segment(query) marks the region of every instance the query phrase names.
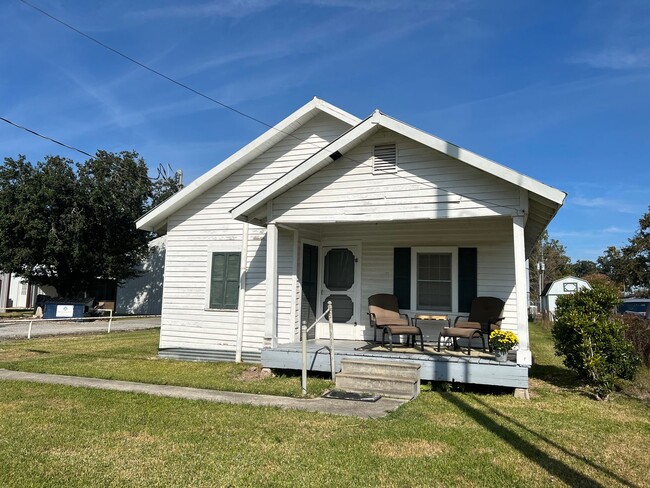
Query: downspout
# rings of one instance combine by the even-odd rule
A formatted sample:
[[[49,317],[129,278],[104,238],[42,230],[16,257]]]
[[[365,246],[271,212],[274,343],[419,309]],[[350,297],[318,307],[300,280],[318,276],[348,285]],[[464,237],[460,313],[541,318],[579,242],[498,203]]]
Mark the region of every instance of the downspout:
[[[246,284],[248,253],[248,242],[249,224],[244,222],[243,227],[243,235],[241,252],[240,271],[240,284],[238,302],[238,318],[237,327],[236,350],[235,362],[242,362],[243,335],[244,329]]]

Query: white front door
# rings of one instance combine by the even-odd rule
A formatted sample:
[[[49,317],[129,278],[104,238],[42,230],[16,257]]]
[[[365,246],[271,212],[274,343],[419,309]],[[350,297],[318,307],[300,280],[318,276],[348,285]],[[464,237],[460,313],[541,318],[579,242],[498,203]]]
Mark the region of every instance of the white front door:
[[[322,247],[321,270],[321,298],[319,306],[322,313],[326,310],[328,301],[332,301],[334,324],[334,339],[346,339],[359,340],[363,339],[363,328],[360,324],[360,309],[359,305],[360,297],[360,250],[358,245],[342,245]],[[319,324],[318,338],[329,338],[329,328],[327,323]]]

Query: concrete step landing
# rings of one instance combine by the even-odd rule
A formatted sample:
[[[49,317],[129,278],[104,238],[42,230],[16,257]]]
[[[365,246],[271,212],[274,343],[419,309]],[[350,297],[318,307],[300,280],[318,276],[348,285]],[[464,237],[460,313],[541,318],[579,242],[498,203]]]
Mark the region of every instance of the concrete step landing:
[[[341,372],[336,375],[336,389],[354,392],[378,394],[389,398],[410,399],[414,398],[419,394],[420,386],[420,365],[416,363],[360,360],[352,360],[345,358],[341,362]]]

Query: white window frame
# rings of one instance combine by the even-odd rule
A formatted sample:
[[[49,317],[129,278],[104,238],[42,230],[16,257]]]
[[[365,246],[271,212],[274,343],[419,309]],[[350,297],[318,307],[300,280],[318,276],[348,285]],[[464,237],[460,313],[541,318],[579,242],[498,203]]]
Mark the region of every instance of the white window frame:
[[[411,247],[411,306],[414,311],[425,311],[429,313],[438,313],[442,315],[458,315],[458,247]],[[428,253],[451,254],[451,269],[452,273],[451,282],[451,310],[421,310],[418,308],[417,293],[417,258],[418,254],[428,254]]]
[[[241,302],[238,298],[238,307],[233,309],[213,308],[210,307],[211,280],[212,272],[212,257],[214,252],[233,253],[240,253],[240,259],[245,259],[242,253],[242,246],[241,242],[235,241],[227,241],[211,244],[208,248],[206,258],[206,269],[207,271],[205,283],[204,311],[236,313],[241,305]],[[239,286],[241,289],[241,282]]]

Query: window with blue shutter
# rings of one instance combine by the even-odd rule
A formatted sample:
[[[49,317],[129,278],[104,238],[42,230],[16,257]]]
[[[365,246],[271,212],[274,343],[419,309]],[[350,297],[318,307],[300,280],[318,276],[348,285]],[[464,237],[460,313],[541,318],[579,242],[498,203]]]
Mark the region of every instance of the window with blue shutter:
[[[237,252],[214,252],[212,255],[211,272],[210,295],[209,305],[211,309],[237,309],[238,304],[240,273],[240,265],[241,253]]]

